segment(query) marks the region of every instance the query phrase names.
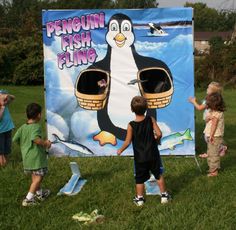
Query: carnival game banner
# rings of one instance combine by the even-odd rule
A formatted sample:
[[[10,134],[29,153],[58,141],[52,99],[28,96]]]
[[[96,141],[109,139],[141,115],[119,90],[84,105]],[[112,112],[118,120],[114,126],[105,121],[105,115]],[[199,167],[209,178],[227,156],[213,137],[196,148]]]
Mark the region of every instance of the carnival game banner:
[[[126,9],[106,10],[99,9],[93,10],[43,10],[43,19],[44,65],[47,126],[48,138],[53,142],[50,153],[59,156],[107,156],[114,155],[125,139],[127,124],[134,119],[134,115],[131,111],[130,104],[132,98],[137,95],[142,95],[147,99],[148,105],[147,114],[155,117],[163,133],[163,137],[159,146],[161,155],[195,155],[194,128],[194,108],[188,101],[188,97],[194,95],[193,41],[193,35],[192,8],[157,8],[130,10]],[[122,155],[133,155],[132,145]]]

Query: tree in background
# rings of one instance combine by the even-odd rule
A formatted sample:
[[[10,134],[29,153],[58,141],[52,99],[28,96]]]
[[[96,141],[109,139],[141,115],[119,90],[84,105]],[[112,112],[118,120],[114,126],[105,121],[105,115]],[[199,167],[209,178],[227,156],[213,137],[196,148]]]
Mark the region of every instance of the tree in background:
[[[233,29],[236,22],[236,11],[218,11],[215,9],[207,7],[207,5],[203,3],[197,2],[199,3],[190,3],[186,2],[185,7],[190,7],[194,8],[194,29],[197,31],[226,31],[231,30]]]
[[[196,85],[199,87],[203,86],[204,88],[211,81],[217,81],[221,82],[225,86],[235,86],[236,80],[236,41],[232,41],[232,42],[225,45],[221,37],[214,37],[209,41],[210,47],[210,52],[204,56],[195,58],[195,77]],[[186,3],[185,6],[194,8],[194,29],[197,31],[233,31],[234,27],[236,24],[236,11],[222,11],[218,12],[216,9],[208,8],[206,4],[202,3]]]

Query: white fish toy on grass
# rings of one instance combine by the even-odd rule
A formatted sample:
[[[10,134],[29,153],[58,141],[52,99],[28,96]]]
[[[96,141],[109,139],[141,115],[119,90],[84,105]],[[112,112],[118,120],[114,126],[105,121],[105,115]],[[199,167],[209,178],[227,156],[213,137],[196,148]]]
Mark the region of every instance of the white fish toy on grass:
[[[193,139],[190,132],[190,129],[188,129],[182,134],[178,132],[167,136],[166,136],[161,139],[161,145],[159,147],[159,151],[168,149],[173,150],[174,150],[177,145],[179,145],[184,144],[184,140],[192,141]]]
[[[87,156],[94,155],[94,153],[87,147],[75,141],[66,141],[59,138],[56,134],[52,134],[55,138],[54,142],[53,140],[52,143],[53,144],[60,143],[65,146],[71,150],[75,151],[83,155]]]

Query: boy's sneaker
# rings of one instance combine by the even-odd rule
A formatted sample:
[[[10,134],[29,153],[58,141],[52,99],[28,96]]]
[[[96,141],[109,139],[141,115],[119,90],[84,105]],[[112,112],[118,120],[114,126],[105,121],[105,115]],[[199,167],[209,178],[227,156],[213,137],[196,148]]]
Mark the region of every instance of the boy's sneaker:
[[[42,194],[40,194],[40,195],[36,193],[35,196],[37,199],[37,200],[42,201],[46,199],[50,194],[50,190],[48,189],[44,189],[43,191],[42,189]]]
[[[134,204],[136,204],[138,206],[142,206],[143,205],[145,201],[144,197],[141,197],[139,198],[135,196],[133,199]]]
[[[22,202],[22,206],[26,207],[27,206],[33,206],[38,204],[35,200],[35,199],[28,200],[26,197]]]
[[[170,202],[171,198],[172,199],[170,195],[170,193],[169,195],[166,191],[165,193],[162,193],[161,196],[161,203],[164,204]]]

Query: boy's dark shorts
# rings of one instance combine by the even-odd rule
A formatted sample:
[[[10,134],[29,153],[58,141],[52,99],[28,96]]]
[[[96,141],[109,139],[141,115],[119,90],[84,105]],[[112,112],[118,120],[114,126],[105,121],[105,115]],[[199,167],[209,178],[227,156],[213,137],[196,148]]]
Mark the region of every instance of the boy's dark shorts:
[[[11,141],[12,143],[11,136],[11,130],[6,132],[0,133],[0,152],[1,156],[3,154],[5,155],[10,154],[11,150]]]
[[[135,178],[136,184],[142,184],[150,178],[150,172],[154,175],[156,179],[159,179],[161,174],[161,169],[160,164],[158,160],[154,160],[156,161],[151,161],[139,163],[140,162],[135,162]]]

